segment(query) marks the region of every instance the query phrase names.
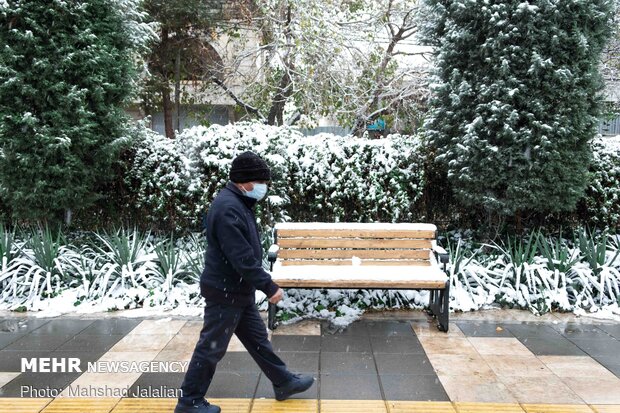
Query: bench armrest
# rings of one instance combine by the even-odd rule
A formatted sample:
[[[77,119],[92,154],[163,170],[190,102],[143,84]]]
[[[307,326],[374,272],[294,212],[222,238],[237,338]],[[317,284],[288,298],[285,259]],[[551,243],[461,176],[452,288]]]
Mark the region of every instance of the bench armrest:
[[[439,262],[443,264],[447,264],[449,261],[449,255],[445,249],[437,244],[435,240],[432,243],[432,250]]]
[[[268,251],[268,261],[272,263],[273,263],[277,260],[277,256],[279,251],[280,246],[276,244],[272,244]]]

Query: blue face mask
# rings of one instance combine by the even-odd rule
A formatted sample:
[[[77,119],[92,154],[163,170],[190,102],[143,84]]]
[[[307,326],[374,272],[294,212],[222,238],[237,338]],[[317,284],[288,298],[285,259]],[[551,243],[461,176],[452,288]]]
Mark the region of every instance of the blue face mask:
[[[259,201],[263,199],[267,193],[267,184],[255,183],[253,185],[253,189],[250,191],[244,191],[246,196],[253,198]]]

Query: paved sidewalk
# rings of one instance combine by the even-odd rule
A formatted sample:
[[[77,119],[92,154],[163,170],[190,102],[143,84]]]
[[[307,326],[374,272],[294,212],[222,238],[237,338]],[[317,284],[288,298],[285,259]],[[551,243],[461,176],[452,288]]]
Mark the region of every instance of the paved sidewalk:
[[[370,314],[342,331],[332,331],[325,322],[307,321],[277,328],[272,337],[274,348],[293,371],[311,374],[318,380],[311,390],[283,403],[274,401],[271,386],[239,342],[233,340],[207,395],[212,402],[221,404],[224,412],[543,412],[620,412],[620,325],[576,318],[570,315],[552,315],[538,319],[525,312],[492,311],[454,315],[449,334],[438,332],[422,312],[380,313]],[[189,360],[201,326],[200,319],[129,319],[117,317],[101,319],[70,318],[46,319],[16,317],[0,320],[0,412],[171,412],[183,375],[178,369]],[[22,372],[22,359],[78,358],[82,372]],[[123,363],[134,370],[121,372],[85,371],[89,362],[109,368]],[[175,366],[174,372],[158,372],[161,366]],[[135,370],[137,365],[149,367],[147,372]]]

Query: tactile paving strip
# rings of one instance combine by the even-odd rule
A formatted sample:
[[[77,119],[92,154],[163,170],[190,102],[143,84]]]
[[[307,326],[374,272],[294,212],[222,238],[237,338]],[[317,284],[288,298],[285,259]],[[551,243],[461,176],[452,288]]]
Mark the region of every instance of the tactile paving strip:
[[[455,413],[456,411],[451,402],[421,402],[399,401],[388,401],[387,404],[389,413]]]
[[[281,402],[271,399],[255,399],[253,403],[251,413],[288,413],[292,412],[299,413],[318,413],[318,404],[317,400],[288,400]]]
[[[110,413],[115,406],[119,403],[120,399],[106,398],[57,398],[43,409],[41,413]]]
[[[459,413],[524,413],[524,411],[519,404],[493,403],[470,403],[461,402],[455,403],[456,411]]]
[[[50,398],[0,398],[0,413],[39,413],[43,408],[49,404],[53,400]]]
[[[528,413],[591,413],[594,411],[586,405],[562,405],[540,404],[523,404],[524,410]]]
[[[320,412],[323,413],[387,413],[386,404],[384,401],[376,400],[321,400],[320,405]]]

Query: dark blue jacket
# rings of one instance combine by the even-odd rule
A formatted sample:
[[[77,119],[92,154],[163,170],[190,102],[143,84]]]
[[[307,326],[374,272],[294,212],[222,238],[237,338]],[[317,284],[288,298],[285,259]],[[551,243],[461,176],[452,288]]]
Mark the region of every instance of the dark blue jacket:
[[[261,290],[269,297],[275,294],[279,287],[272,280],[270,274],[262,268],[262,257],[263,251],[253,209],[257,201],[245,195],[230,181],[225,188],[221,190],[212,203],[209,209],[205,220],[207,240],[207,247],[205,255],[205,267],[201,276],[201,294],[209,301],[242,306],[254,304],[256,289]]]

